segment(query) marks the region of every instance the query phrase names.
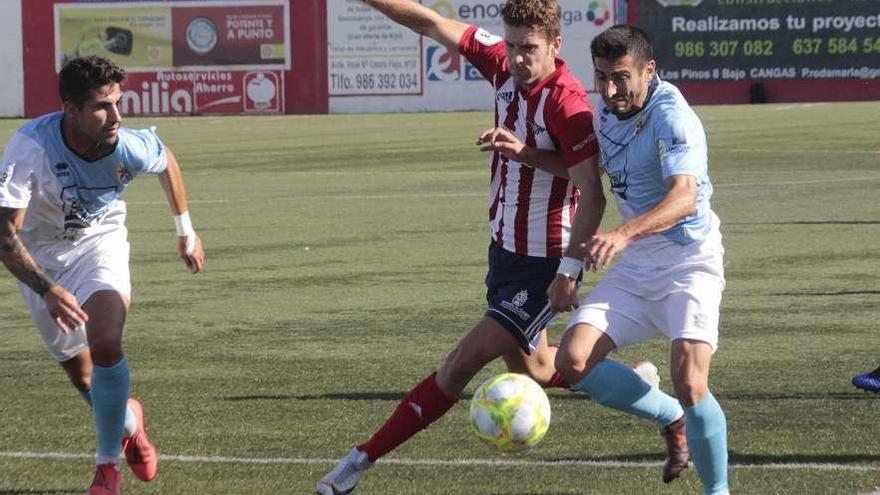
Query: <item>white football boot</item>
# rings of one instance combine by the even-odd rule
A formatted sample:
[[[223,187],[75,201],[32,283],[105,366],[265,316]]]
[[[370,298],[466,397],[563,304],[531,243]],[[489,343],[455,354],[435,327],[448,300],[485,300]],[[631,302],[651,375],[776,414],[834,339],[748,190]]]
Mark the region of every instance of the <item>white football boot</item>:
[[[363,473],[373,465],[369,460],[367,454],[360,451],[355,447],[351,449],[347,455],[340,460],[336,467],[322,478],[318,483],[316,487],[316,494],[321,495],[347,495],[353,493],[355,488]]]

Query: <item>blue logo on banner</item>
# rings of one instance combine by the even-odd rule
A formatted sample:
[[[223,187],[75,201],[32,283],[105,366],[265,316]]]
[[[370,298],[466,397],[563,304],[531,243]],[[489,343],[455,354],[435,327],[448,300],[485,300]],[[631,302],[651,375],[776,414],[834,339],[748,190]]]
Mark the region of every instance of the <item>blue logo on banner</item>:
[[[456,53],[451,53],[446,47],[437,45],[427,46],[426,55],[426,76],[429,81],[453,81],[461,79],[461,56]]]
[[[484,79],[482,75],[476,67],[469,63],[465,63],[464,68],[464,76],[465,80],[470,81],[483,81]]]

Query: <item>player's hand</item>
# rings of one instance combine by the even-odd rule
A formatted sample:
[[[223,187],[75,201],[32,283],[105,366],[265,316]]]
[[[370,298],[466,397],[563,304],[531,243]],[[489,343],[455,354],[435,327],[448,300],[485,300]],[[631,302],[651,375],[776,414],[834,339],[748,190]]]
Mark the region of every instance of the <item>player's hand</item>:
[[[63,333],[68,333],[75,330],[84,324],[88,320],[88,316],[84,310],[80,307],[75,297],[69,292],[58,284],[51,286],[43,296],[48,312]]]
[[[597,269],[604,270],[611,262],[615,256],[631,243],[631,238],[624,233],[619,228],[608,232],[598,232],[591,238],[588,251],[588,261],[591,262],[593,271]]]
[[[547,292],[551,308],[554,312],[558,313],[571,311],[579,307],[576,281],[563,274],[557,274],[549,287]]]
[[[193,273],[198,273],[203,268],[205,256],[201,240],[194,232],[191,236],[182,236],[178,237],[178,241],[177,250],[189,270]]]
[[[496,127],[485,131],[479,136],[476,144],[479,146],[481,151],[497,151],[508,158],[513,160],[520,161],[526,146],[517,136],[507,129],[500,127]]]

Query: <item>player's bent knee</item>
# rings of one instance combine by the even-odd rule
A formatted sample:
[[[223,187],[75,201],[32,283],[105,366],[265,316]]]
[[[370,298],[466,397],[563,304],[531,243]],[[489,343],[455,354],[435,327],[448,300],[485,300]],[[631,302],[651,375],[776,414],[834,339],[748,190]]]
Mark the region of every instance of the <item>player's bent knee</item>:
[[[588,370],[586,357],[574,352],[568,347],[564,346],[557,351],[554,364],[557,371],[564,376],[569,383],[574,383],[578,381],[587,374]]]
[[[119,362],[124,356],[121,342],[115,339],[96,339],[89,342],[92,359],[95,365],[106,367],[112,366]]]
[[[701,377],[692,377],[681,380],[676,380],[674,387],[678,399],[684,406],[693,406],[702,400],[708,393],[708,384],[706,380]]]

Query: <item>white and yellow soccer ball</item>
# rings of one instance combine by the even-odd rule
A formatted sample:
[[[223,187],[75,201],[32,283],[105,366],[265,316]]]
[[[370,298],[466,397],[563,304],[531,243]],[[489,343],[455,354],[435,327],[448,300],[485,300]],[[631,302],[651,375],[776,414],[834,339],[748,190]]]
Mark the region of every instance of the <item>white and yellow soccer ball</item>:
[[[537,444],[545,435],[550,424],[551,412],[549,401],[543,389],[533,380],[525,375],[513,373],[506,373],[494,377],[486,381],[476,390],[470,405],[471,428],[478,438],[505,453],[525,450]]]

